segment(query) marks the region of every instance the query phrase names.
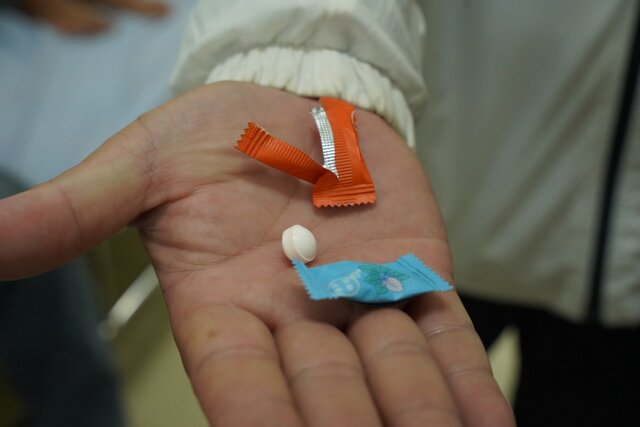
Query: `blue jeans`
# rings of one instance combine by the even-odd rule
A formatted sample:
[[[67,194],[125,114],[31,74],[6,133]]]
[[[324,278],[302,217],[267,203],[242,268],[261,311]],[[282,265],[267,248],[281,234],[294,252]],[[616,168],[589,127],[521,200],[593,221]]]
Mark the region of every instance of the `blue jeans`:
[[[117,380],[107,345],[97,334],[98,312],[92,289],[92,283],[80,261],[74,261],[56,270],[27,279],[0,283],[0,363],[13,387],[28,409],[27,426],[123,426],[124,422],[118,396]],[[0,198],[18,192],[19,187],[15,182],[0,172]]]

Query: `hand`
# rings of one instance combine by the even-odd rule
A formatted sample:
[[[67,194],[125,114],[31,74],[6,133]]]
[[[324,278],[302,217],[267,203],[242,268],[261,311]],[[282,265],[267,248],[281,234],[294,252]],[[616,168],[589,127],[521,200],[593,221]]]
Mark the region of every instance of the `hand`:
[[[428,183],[414,155],[384,121],[370,112],[357,111],[361,149],[375,182],[378,198],[376,205],[345,208],[318,209],[311,206],[310,186],[263,165],[232,148],[248,120],[255,121],[273,134],[320,159],[319,140],[309,110],[317,102],[279,91],[247,84],[225,83],[204,87],[178,98],[138,119],[78,166],[50,182],[28,192],[0,202],[0,241],[15,242],[11,247],[0,246],[0,276],[16,277],[56,265],[102,240],[134,219],[158,274],[170,314],[174,334],[195,391],[210,422],[217,426],[377,425],[408,426],[514,426],[512,414],[492,376],[484,349],[455,292],[434,293],[416,298],[403,308],[368,309],[345,300],[314,302],[309,299],[280,248],[282,230],[298,222],[313,231],[318,241],[318,265],[343,260],[387,262],[411,251],[451,283],[451,262],[443,224]]]
[[[47,22],[59,31],[70,34],[89,34],[99,32],[108,29],[109,23],[95,6],[84,0],[21,0],[18,4],[24,11],[37,19]],[[168,5],[157,1],[143,0],[99,0],[100,3],[152,17],[164,16],[168,11]]]

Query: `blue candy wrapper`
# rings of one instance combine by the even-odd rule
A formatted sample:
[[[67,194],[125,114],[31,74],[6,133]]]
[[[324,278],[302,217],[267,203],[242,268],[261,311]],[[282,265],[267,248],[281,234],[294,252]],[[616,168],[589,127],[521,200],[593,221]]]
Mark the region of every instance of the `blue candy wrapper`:
[[[407,254],[390,263],[382,264],[377,264],[349,261],[343,261],[310,268],[298,260],[292,260],[296,271],[312,300],[344,298],[364,303],[393,303],[420,294],[435,291],[447,291],[453,289],[448,283],[425,265],[413,254]]]

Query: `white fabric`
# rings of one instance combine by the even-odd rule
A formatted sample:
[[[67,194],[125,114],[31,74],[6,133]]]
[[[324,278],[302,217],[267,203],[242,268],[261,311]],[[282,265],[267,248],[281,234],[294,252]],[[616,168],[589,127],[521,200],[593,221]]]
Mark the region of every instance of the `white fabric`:
[[[413,123],[410,111],[418,112],[425,100],[424,84],[421,68],[424,25],[419,8],[412,1],[364,0],[335,0],[315,1],[283,0],[263,2],[262,1],[200,1],[196,7],[186,34],[175,74],[174,85],[179,92],[207,82],[226,80],[245,80],[283,89],[308,96],[340,96],[360,107],[372,110],[386,118],[413,145]]]
[[[385,0],[335,1],[300,0],[234,1],[200,0],[190,23],[174,81],[180,90],[223,79],[245,80],[285,89],[304,95],[337,95],[382,115],[405,136],[411,136],[409,107],[416,119],[416,141],[419,155],[431,179],[447,223],[458,286],[467,293],[506,302],[544,307],[570,319],[583,320],[588,302],[601,190],[637,2],[625,0],[545,0],[526,2],[487,0],[476,2],[456,0],[419,2],[427,22],[427,44],[423,44],[425,24],[414,2]],[[608,245],[603,320],[613,326],[640,322],[640,108],[636,107],[633,130],[628,142],[614,212],[614,234]],[[419,115],[426,97],[425,80],[431,96],[424,115]]]
[[[424,9],[430,34],[429,45],[433,60],[428,62],[430,102],[417,130],[419,153],[434,186],[447,223],[458,283],[466,293],[496,300],[544,307],[571,319],[582,320],[588,303],[603,183],[634,22],[637,2],[556,0],[529,2],[507,2],[496,0],[477,2],[425,2]],[[614,210],[617,225],[609,243],[604,293],[603,320],[612,325],[640,322],[640,237],[638,168],[640,136],[637,126],[627,140],[627,159]],[[636,100],[635,116],[638,121],[640,100]]]

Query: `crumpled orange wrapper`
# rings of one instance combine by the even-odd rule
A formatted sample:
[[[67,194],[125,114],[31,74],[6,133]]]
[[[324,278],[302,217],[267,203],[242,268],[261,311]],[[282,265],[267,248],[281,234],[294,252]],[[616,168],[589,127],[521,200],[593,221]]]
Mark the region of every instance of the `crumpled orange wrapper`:
[[[346,206],[375,203],[376,199],[374,184],[359,148],[357,131],[355,121],[355,108],[350,104],[342,100],[333,98],[320,98],[320,102],[327,114],[333,136],[335,152],[335,162],[338,174],[326,169],[301,150],[271,135],[255,123],[250,122],[238,141],[235,148],[265,164],[297,178],[313,184],[312,199],[314,207],[331,207]]]

